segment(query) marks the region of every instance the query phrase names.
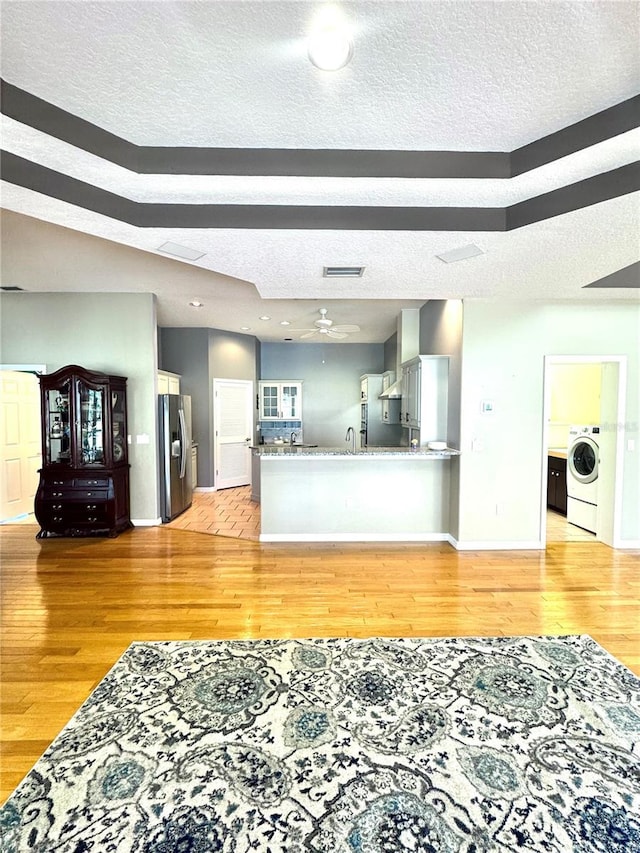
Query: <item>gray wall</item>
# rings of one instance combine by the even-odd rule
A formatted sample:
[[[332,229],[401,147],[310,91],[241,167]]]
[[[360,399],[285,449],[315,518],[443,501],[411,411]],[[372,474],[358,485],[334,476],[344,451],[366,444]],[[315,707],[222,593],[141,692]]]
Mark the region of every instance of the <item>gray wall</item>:
[[[420,309],[420,343],[419,350],[421,354],[449,355],[448,421],[447,440],[450,447],[460,450],[461,415],[462,348],[463,342],[463,304],[461,300],[430,300]],[[459,458],[451,458],[449,463],[450,483],[450,532],[457,540],[459,532],[460,475]]]
[[[132,441],[129,447],[131,502],[131,516],[135,521],[150,522],[158,519],[157,460],[157,428],[155,398],[156,352],[156,332],[155,299],[151,294],[129,294],[5,293],[0,296],[1,362],[7,364],[43,363],[50,373],[67,364],[78,364],[89,369],[126,376],[128,380],[128,426]],[[137,444],[137,436],[148,436],[149,444]]]
[[[382,373],[384,369],[384,344],[288,344],[262,343],[260,378],[299,380],[303,381],[303,421],[305,442],[326,446],[344,446],[346,430],[352,425],[358,434],[360,422],[360,376],[365,373]]]
[[[194,440],[198,441],[198,487],[212,487],[214,482],[213,399],[213,379],[238,379],[256,382],[257,374],[258,343],[255,337],[211,329],[161,328],[159,332],[160,365],[162,369],[182,375],[181,390],[192,398],[192,417]]]

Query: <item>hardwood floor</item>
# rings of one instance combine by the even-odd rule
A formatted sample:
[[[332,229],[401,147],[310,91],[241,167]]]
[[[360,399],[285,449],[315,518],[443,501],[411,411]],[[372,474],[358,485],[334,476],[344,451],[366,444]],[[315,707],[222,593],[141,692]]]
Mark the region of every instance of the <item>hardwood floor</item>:
[[[448,636],[588,633],[636,673],[640,675],[640,554],[614,551],[598,542],[562,542],[550,544],[545,552],[457,552],[447,544],[375,545],[267,545],[249,540],[203,534],[171,527],[138,528],[113,539],[35,539],[36,526],[24,524],[0,527],[2,598],[2,739],[0,797],[6,797],[132,641],[172,639],[338,636]]]

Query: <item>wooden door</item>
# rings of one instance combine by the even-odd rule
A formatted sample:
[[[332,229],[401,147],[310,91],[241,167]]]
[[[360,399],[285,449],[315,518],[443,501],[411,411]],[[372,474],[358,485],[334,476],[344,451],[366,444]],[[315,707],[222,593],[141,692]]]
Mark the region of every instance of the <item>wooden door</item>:
[[[251,484],[251,438],[253,434],[253,381],[214,379],[214,463],[215,469],[214,488],[221,489]]]
[[[34,511],[34,499],[38,484],[38,471],[41,466],[40,397],[38,378],[34,374],[1,370],[0,375],[0,520],[5,521],[21,517]]]

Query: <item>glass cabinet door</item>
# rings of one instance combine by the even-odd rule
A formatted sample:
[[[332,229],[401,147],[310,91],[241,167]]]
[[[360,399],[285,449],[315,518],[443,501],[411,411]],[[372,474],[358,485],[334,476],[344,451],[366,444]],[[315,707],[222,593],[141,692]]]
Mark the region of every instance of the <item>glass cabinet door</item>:
[[[45,401],[45,440],[44,444],[45,454],[44,464],[50,464],[71,465],[71,432],[70,411],[71,397],[69,381],[64,381],[59,387],[50,389],[46,392]]]
[[[112,455],[114,464],[122,462],[126,462],[126,444],[127,440],[126,431],[125,395],[123,390],[111,390],[112,434]]]
[[[279,402],[278,385],[262,385],[261,390],[261,418],[266,419],[279,419]]]
[[[300,388],[299,384],[282,385],[281,412],[281,418],[287,420],[300,418],[299,394]]]
[[[103,386],[91,386],[81,381],[78,384],[79,421],[80,429],[80,465],[104,464],[104,434],[103,423],[105,390]]]

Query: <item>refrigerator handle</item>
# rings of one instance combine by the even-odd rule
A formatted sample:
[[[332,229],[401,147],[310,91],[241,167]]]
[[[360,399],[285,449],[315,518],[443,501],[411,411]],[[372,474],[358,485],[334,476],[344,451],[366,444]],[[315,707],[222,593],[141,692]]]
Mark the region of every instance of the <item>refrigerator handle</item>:
[[[179,418],[180,442],[181,450],[180,471],[179,475],[181,479],[185,477],[186,471],[186,457],[187,453],[186,442],[187,435],[186,432],[186,426],[183,408],[180,408],[178,412]]]

